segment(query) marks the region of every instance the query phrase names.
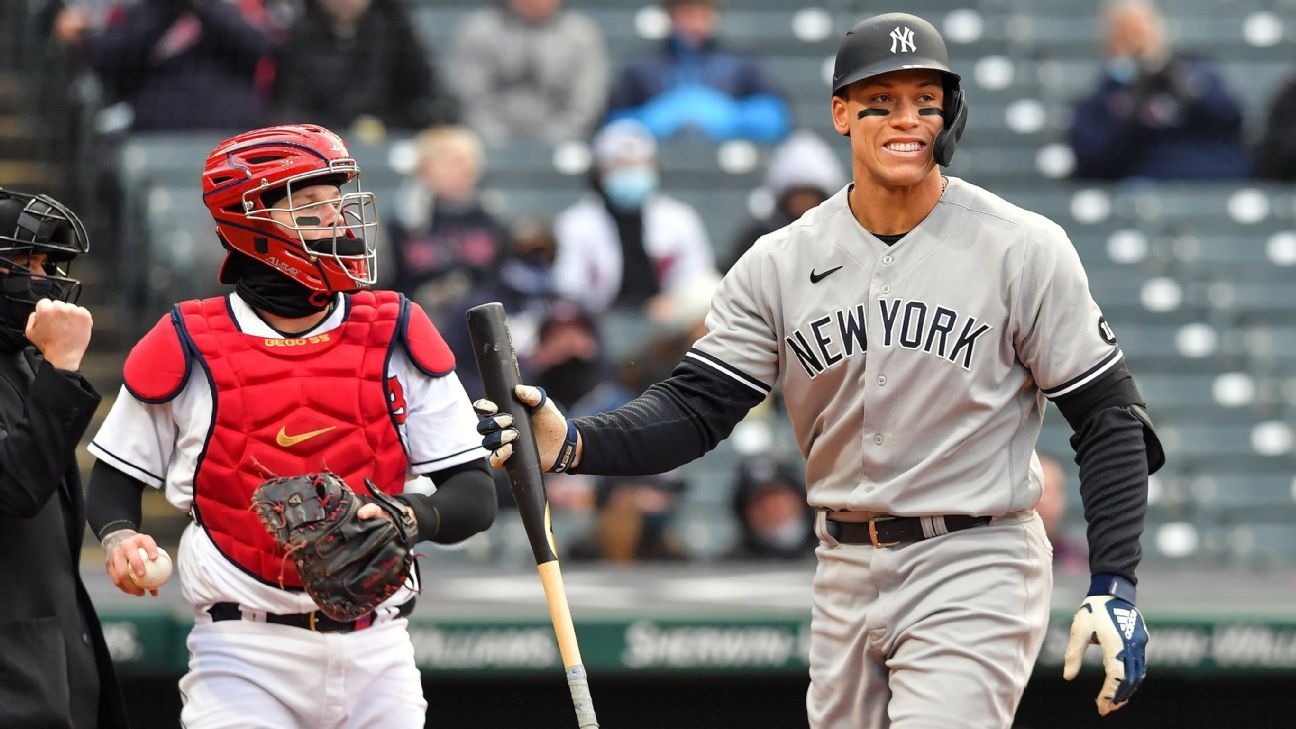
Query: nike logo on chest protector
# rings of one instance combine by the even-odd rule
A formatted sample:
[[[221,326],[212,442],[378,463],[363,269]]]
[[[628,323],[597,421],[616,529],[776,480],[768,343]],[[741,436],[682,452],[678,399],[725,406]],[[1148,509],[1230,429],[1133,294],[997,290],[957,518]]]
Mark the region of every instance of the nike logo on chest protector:
[[[286,428],[282,426],[276,436],[276,443],[280,446],[286,448],[290,447],[333,430],[338,426],[331,426],[329,427],[291,436],[286,433]]]

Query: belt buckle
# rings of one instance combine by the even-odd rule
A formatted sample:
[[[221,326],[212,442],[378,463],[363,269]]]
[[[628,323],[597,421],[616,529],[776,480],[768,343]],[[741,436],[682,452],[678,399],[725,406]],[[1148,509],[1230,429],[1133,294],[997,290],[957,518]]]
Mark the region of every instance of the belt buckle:
[[[317,611],[311,611],[308,615],[308,627],[310,631],[314,632],[318,632],[317,621]]]
[[[868,522],[868,531],[871,544],[876,548],[882,548],[895,546],[899,544],[899,541],[885,542],[879,542],[876,525],[877,516],[872,516]]]

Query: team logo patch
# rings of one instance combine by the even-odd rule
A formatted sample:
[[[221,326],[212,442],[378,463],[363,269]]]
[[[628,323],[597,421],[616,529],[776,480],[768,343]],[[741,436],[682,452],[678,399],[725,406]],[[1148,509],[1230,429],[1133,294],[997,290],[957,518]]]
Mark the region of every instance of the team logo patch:
[[[387,378],[387,391],[389,409],[394,421],[398,425],[406,423],[407,405],[402,386],[399,380],[394,376]]]
[[[914,40],[914,32],[909,27],[896,27],[891,31],[890,36],[892,41],[890,50],[893,54],[897,53],[916,52],[916,46]]]
[[[1117,338],[1114,332],[1105,319],[1105,317],[1100,317],[1098,321],[1098,334],[1103,341],[1110,345],[1115,345],[1117,342]]]

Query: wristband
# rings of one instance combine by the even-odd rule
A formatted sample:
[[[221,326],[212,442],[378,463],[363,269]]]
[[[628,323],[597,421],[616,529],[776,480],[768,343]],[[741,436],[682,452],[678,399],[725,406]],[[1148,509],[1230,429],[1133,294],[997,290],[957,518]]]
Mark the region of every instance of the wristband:
[[[576,455],[577,435],[577,431],[574,423],[570,418],[567,422],[567,432],[566,437],[559,451],[554,466],[549,470],[554,473],[564,473],[571,467]]]
[[[1089,590],[1086,596],[1111,596],[1124,600],[1132,605],[1135,604],[1136,590],[1135,585],[1129,580],[1118,575],[1100,574],[1092,577]]]

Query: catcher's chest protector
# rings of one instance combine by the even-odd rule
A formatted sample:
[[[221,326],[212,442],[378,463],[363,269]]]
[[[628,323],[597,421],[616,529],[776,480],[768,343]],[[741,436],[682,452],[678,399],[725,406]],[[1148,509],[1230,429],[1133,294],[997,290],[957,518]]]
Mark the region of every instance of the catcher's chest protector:
[[[386,493],[402,492],[408,464],[388,402],[391,396],[385,370],[402,318],[400,295],[382,291],[348,295],[349,312],[343,325],[329,332],[304,338],[270,339],[239,332],[222,297],[179,304],[181,335],[208,376],[213,390],[213,420],[206,447],[195,472],[194,505],[198,520],[223,554],[244,570],[268,584],[301,587],[294,565],[272,541],[250,507],[251,494],[268,475],[289,476],[329,469],[351,483],[362,483],[367,476]]]

